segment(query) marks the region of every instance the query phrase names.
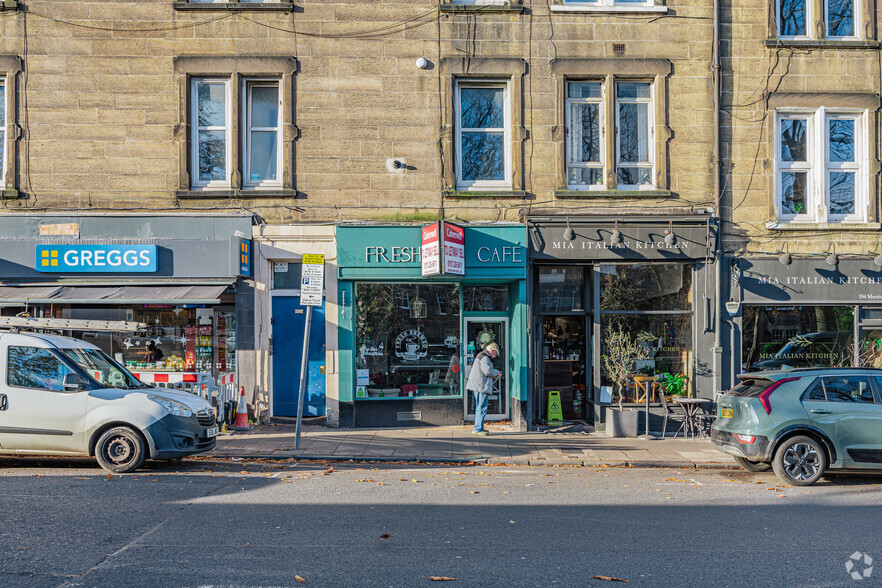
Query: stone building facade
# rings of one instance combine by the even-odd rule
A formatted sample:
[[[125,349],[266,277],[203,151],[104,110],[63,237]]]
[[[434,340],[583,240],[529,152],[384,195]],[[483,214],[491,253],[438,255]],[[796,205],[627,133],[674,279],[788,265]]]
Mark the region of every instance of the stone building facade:
[[[90,1],[36,0],[20,11],[10,2],[0,17],[0,69],[5,75],[5,207],[8,211],[185,213],[239,212],[275,229],[254,232],[257,253],[264,233],[282,243],[287,227],[328,224],[420,225],[441,219],[467,225],[525,224],[530,234],[504,247],[526,247],[524,285],[511,281],[511,336],[523,338],[528,373],[504,416],[529,423],[547,419],[546,388],[562,386],[571,417],[602,419],[588,407],[602,405],[612,385],[600,365],[601,343],[609,327],[601,318],[603,279],[616,274],[617,263],[644,265],[657,274],[674,268],[678,280],[657,289],[658,296],[682,296],[663,310],[682,314],[635,326],[656,337],[655,349],[676,349],[661,368],[687,373],[695,393],[710,394],[711,358],[697,358],[698,350],[712,348],[719,305],[714,279],[717,228],[715,195],[714,4],[711,0],[388,1],[216,2],[193,0]],[[731,252],[772,229],[742,228],[769,211],[767,169],[760,164],[753,183],[745,170],[754,164],[745,139],[767,131],[727,117],[726,202],[746,195],[725,232]],[[731,104],[741,105],[762,77],[757,58],[736,59],[735,48],[748,47],[752,55],[785,53],[807,73],[814,66],[805,48],[777,49],[764,45],[767,14],[747,5],[729,9],[730,58],[725,67]],[[581,323],[582,382],[545,385],[543,346],[549,323],[572,315]],[[322,367],[329,399],[353,395],[357,381],[337,381],[341,363],[353,362],[352,349],[337,349],[337,324],[353,311],[341,288],[326,293],[327,346]],[[271,303],[257,304],[254,340],[270,349],[252,349],[255,374],[272,373]],[[551,274],[576,280],[584,298],[577,307],[539,306]],[[298,227],[285,249],[254,260],[264,266],[252,276],[271,276],[274,263],[296,263],[294,248],[310,248]],[[871,50],[820,49],[843,56],[840,71],[870,67]],[[551,233],[594,253],[559,257],[544,248]],[[257,375],[249,395],[271,413],[272,376]],[[272,291],[272,278],[253,283],[259,292]],[[344,273],[329,254],[327,271]],[[614,308],[623,312],[652,312],[652,308]],[[328,236],[321,230],[319,248],[326,250]],[[850,55],[868,59],[853,67]],[[616,257],[616,247],[633,253]]]

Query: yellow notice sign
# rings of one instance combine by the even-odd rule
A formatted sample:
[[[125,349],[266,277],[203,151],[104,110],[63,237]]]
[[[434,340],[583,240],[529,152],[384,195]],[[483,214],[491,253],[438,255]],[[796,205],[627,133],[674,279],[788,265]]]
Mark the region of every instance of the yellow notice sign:
[[[302,254],[302,263],[309,265],[324,265],[324,254]]]

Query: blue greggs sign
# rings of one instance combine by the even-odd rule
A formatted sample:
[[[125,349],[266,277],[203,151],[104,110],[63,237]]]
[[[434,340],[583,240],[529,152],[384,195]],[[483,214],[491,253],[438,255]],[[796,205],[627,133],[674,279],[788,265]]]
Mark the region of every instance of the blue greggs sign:
[[[57,273],[152,273],[157,271],[158,265],[157,245],[36,245],[35,269],[40,272]]]

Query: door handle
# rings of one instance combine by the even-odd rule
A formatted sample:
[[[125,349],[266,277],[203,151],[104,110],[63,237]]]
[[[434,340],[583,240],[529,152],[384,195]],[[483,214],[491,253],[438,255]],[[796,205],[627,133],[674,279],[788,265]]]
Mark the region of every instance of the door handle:
[[[6,410],[8,406],[8,402],[7,395],[3,394],[0,394],[0,411],[2,411]]]
[[[833,411],[824,409],[814,409],[810,411],[810,412],[814,414],[825,415],[833,414]]]

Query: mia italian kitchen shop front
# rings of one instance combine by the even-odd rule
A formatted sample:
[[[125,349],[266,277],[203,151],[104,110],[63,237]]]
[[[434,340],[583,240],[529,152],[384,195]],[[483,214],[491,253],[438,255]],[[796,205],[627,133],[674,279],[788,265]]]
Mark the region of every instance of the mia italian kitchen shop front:
[[[94,343],[140,376],[144,382],[177,382],[216,385],[222,380],[231,383],[237,379],[240,349],[253,349],[253,295],[247,280],[251,274],[251,216],[236,215],[204,217],[185,215],[80,215],[76,216],[0,215],[0,315],[11,316],[24,312],[36,317],[104,321],[126,321],[145,325],[135,332],[75,331],[66,334]]]
[[[684,395],[708,397],[712,394],[713,302],[716,291],[712,261],[716,240],[716,228],[706,214],[664,217],[531,217],[526,221],[530,251],[530,311],[534,345],[532,353],[534,400],[530,405],[532,421],[540,423],[561,418],[571,421],[600,422],[602,406],[617,402],[620,391],[623,404],[657,404],[663,381],[673,377]],[[549,414],[549,392],[559,392],[562,414]]]
[[[474,394],[463,389],[475,357],[491,341],[502,348],[494,366],[501,371],[489,400],[488,420],[510,419],[523,427],[527,393],[526,348],[526,249],[524,225],[455,226],[446,222],[427,226],[338,226],[336,235],[339,265],[340,425],[360,427],[436,425],[457,425],[474,419]]]
[[[860,258],[839,256],[834,254],[801,258],[787,254],[752,258],[736,256],[731,263],[731,309],[733,364],[743,372],[810,367],[843,367],[856,366],[882,368],[882,269],[872,256]]]

